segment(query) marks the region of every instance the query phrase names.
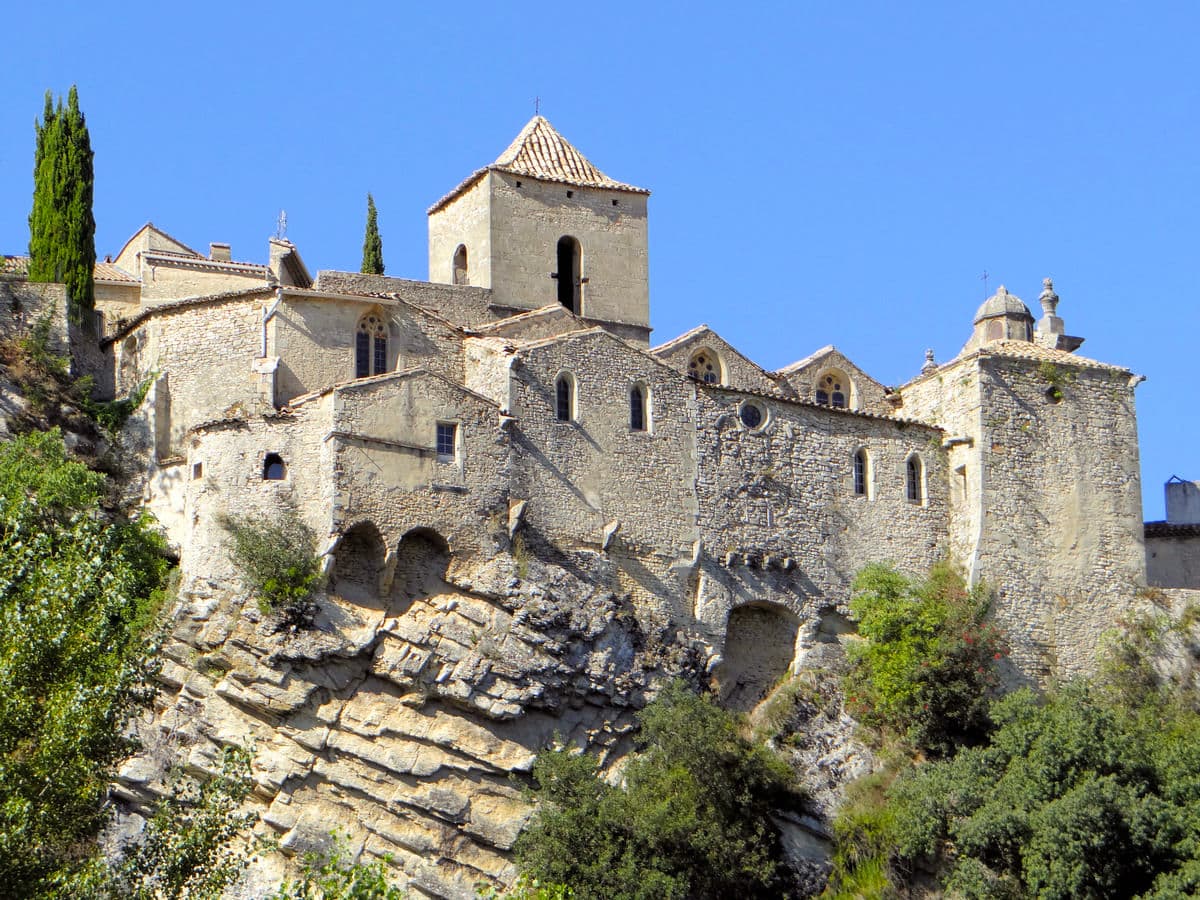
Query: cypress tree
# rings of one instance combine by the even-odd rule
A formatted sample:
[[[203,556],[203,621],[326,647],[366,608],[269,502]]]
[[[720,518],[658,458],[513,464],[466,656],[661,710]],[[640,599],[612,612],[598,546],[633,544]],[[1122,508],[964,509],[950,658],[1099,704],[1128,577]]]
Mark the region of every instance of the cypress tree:
[[[60,96],[56,106],[52,101],[51,92],[47,92],[42,120],[35,123],[36,137],[33,204],[30,216],[30,280],[36,282],[59,282],[66,285],[72,319],[76,322],[86,321],[85,313],[94,307],[95,222],[92,208],[94,187],[93,154],[85,119],[79,107],[77,89],[72,85],[65,110]]]
[[[382,242],[378,229],[376,209],[372,195],[368,192],[367,201],[367,216],[361,269],[362,273],[382,275],[385,270],[382,249]]]

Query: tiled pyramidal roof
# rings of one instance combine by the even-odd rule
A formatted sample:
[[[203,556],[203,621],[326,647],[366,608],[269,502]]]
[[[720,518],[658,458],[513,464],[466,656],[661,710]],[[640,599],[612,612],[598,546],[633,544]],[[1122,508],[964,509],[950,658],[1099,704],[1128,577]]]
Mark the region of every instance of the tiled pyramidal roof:
[[[595,166],[542,116],[536,115],[525,126],[505,151],[491,164],[475,171],[429,209],[430,213],[437,212],[489,171],[498,171],[539,180],[577,186],[621,191],[649,195],[649,190],[612,179]]]
[[[644,189],[617,181],[604,174],[556,130],[544,117],[538,115],[530,120],[510,145],[489,168],[538,179],[559,182],[581,186],[647,193]]]

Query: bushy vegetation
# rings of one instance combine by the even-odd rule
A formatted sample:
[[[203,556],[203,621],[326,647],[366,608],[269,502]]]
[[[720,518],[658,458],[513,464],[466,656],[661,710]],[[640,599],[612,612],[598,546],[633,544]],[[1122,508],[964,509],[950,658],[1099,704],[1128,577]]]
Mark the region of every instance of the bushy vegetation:
[[[28,434],[0,446],[0,685],[0,857],[0,882],[9,896],[31,896],[45,890],[49,881],[90,853],[92,840],[105,817],[104,802],[114,766],[131,748],[121,729],[128,716],[149,697],[154,641],[149,639],[167,567],[162,541],[146,521],[109,520],[99,512],[106,489],[104,477],[69,459],[58,431]]]
[[[59,886],[63,894],[98,900],[165,900],[172,897],[193,900],[215,900],[236,880],[249,860],[248,830],[256,818],[255,814],[237,811],[251,790],[249,750],[227,747],[219,774],[201,783],[178,774],[170,794],[163,800],[139,837],[123,847],[121,857],[113,862],[97,855],[78,873],[70,873]]]
[[[286,626],[303,627],[311,623],[315,610],[311,601],[321,582],[320,561],[316,554],[316,536],[295,510],[284,509],[271,518],[225,516],[220,522],[232,537],[232,553],[234,561],[240,570],[246,588],[254,594],[263,613],[282,612]]]
[[[741,737],[741,719],[719,708],[709,697],[695,695],[682,683],[673,683],[640,714],[642,752],[625,767],[622,787],[612,786],[598,776],[596,759],[562,750],[543,753],[533,768],[540,810],[517,843],[517,858],[524,872],[545,885],[567,885],[579,899],[631,900],[635,898],[725,898],[733,896],[780,896],[786,887],[779,865],[779,837],[769,817],[772,810],[796,803],[791,771],[779,758]]]
[[[933,755],[945,755],[961,745],[979,742],[988,731],[988,701],[997,683],[996,664],[1006,652],[1000,632],[986,619],[990,597],[982,584],[968,590],[962,575],[946,562],[935,565],[926,579],[914,582],[884,564],[865,567],[855,578],[850,606],[864,640],[850,647],[851,670],[844,683],[848,707],[860,722],[886,731]]]
[[[1043,898],[1190,897],[1200,893],[1200,701],[1189,680],[1163,681],[1152,662],[1159,641],[1190,624],[1170,626],[1163,616],[1133,618],[1113,645],[1101,679],[1059,685],[1044,694],[1025,689],[989,703],[984,736],[928,762],[919,754],[891,757],[886,768],[852,786],[835,823],[835,871],[827,894],[832,897],[888,897],[919,880],[937,879],[950,896],[970,898]]]
[[[333,849],[326,853],[307,853],[303,860],[300,878],[294,882],[286,882],[267,900],[402,900],[405,894],[388,880],[385,862],[353,862],[349,860],[343,837],[335,832]]]

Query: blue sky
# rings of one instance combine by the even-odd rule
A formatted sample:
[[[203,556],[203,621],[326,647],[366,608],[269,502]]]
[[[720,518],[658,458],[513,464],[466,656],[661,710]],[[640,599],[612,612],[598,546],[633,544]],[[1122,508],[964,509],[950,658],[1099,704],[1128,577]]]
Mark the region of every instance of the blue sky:
[[[376,196],[389,274],[425,278],[425,209],[465,175],[496,157],[532,114],[535,96],[552,123],[610,176],[651,188],[651,315],[657,343],[705,321],[763,365],[774,369],[832,342],[885,384],[916,375],[928,346],[944,361],[960,349],[985,290],[1003,283],[1035,310],[1043,276],[1053,276],[1068,332],[1088,339],[1080,352],[1148,375],[1138,394],[1146,519],[1162,517],[1162,483],[1173,474],[1200,480],[1200,419],[1189,404],[1198,386],[1194,253],[1198,244],[1200,55],[1195,52],[1200,3],[1091,3],[493,4],[152,4],[30,3],[6,18],[0,125],[0,253],[25,251],[34,125],[44,91],[78,85],[96,153],[97,252],[112,253],[148,219],[196,247],[228,240],[237,258],[262,262],[281,207],[309,268],[358,268],[367,190]]]

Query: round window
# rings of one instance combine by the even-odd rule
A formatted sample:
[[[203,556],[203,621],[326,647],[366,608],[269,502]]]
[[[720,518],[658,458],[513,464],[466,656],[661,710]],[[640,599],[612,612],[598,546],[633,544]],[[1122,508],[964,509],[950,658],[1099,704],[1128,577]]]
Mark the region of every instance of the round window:
[[[757,404],[749,402],[744,402],[741,407],[739,413],[740,419],[744,426],[750,429],[754,429],[758,428],[763,424],[765,417],[763,409]]]

